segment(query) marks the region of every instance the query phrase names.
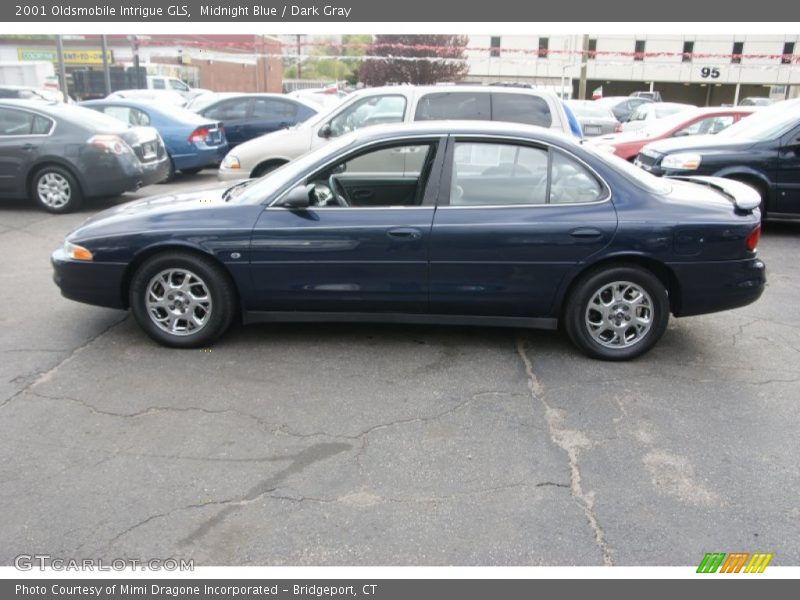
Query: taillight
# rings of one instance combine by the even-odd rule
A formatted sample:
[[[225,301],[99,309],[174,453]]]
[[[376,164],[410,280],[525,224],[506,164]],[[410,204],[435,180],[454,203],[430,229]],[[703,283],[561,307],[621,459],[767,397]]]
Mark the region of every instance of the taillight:
[[[190,135],[188,139],[189,143],[194,143],[204,141],[208,137],[209,133],[209,129],[206,127],[199,127],[193,131]]]
[[[751,231],[746,238],[745,243],[746,249],[751,252],[753,252],[756,250],[760,237],[761,229],[761,225],[759,225]]]
[[[127,153],[131,151],[130,147],[119,136],[100,134],[91,137],[87,142],[93,146],[105,152],[119,155]]]

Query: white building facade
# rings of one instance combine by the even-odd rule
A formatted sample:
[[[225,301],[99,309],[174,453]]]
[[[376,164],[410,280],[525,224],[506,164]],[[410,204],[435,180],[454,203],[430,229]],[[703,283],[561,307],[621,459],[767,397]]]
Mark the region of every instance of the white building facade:
[[[687,102],[701,106],[737,103],[746,96],[764,96],[776,99],[800,96],[800,35],[605,35],[589,36],[587,59],[587,98],[599,87],[605,96],[627,95],[635,91],[659,91],[665,101]],[[470,81],[489,83],[495,82],[524,83],[551,88],[577,98],[584,36],[542,35],[526,36],[470,36],[468,55]]]

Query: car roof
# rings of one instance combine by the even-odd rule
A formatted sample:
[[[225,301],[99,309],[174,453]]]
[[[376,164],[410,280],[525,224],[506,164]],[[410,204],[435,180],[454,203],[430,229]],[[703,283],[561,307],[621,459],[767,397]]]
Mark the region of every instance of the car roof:
[[[397,124],[385,124],[372,126],[357,130],[353,135],[360,142],[378,141],[393,138],[401,135],[411,137],[418,136],[445,135],[521,137],[534,139],[547,143],[578,145],[576,139],[556,130],[538,126],[511,122],[470,120],[463,121],[455,120],[431,120]]]
[[[280,93],[267,93],[255,92],[251,93],[243,92],[212,92],[218,97],[200,110],[204,110],[221,101],[239,98],[258,98],[262,97],[269,98],[282,99],[300,104],[316,112],[319,112],[319,106],[309,102],[302,98]]]
[[[180,120],[187,122],[203,121],[207,120],[190,110],[185,108],[172,105],[164,105],[151,102],[136,98],[107,98],[105,99],[97,99],[80,102],[78,106],[88,107],[97,106],[107,106],[132,107],[145,112],[152,112],[174,120]]]
[[[495,86],[477,84],[429,85],[421,85],[401,84],[403,85],[384,86],[359,89],[355,94],[366,95],[393,93],[412,96],[433,93],[482,93],[509,94],[524,94],[557,98],[556,94],[550,90],[531,88]]]

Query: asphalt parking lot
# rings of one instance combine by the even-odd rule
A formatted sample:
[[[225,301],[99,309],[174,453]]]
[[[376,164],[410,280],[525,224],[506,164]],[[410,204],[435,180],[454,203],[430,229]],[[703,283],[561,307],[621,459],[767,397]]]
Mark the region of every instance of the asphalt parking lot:
[[[773,564],[800,564],[800,436],[800,276],[797,272],[800,224],[766,224],[759,252],[768,267],[768,288],[760,302],[736,311],[673,321],[657,348],[638,361],[616,365],[582,358],[561,333],[480,328],[364,325],[260,325],[234,329],[211,349],[179,351],[155,346],[125,313],[82,305],[63,299],[52,282],[49,255],[69,230],[106,205],[149,194],[216,182],[211,171],[109,201],[88,203],[80,213],[53,217],[20,200],[0,202],[0,482],[0,564],[12,564],[15,555],[41,553],[67,558],[187,558],[199,565],[353,564],[358,565],[696,565],[707,551],[773,552]]]

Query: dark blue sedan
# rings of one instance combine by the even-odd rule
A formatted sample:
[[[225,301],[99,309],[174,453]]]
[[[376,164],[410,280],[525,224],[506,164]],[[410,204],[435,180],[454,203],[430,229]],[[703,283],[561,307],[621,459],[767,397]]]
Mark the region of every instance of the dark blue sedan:
[[[197,112],[206,118],[221,121],[225,128],[231,148],[257,137],[304,122],[318,112],[318,108],[295,98],[290,98],[284,95],[263,93],[259,94],[221,94],[219,99],[203,107]]]
[[[207,345],[223,334],[237,314],[245,321],[346,321],[465,324],[552,328],[561,323],[573,342],[591,357],[615,360],[634,358],[649,350],[664,333],[670,313],[679,317],[736,308],[758,300],[765,286],[765,266],[755,253],[760,231],[757,193],[747,185],[718,178],[658,179],[607,153],[597,153],[561,135],[540,128],[491,122],[431,122],[404,126],[377,126],[344,136],[258,179],[223,188],[140,200],[100,213],[76,229],[52,256],[56,282],[67,298],[98,305],[131,310],[141,327],[161,344],[183,348]]]
[[[170,172],[167,180],[171,180],[176,170],[189,174],[194,174],[207,167],[217,166],[227,153],[229,146],[226,138],[226,134],[219,121],[207,118],[180,107],[125,100],[93,100],[80,103],[83,106],[98,111],[134,126],[148,125],[156,129],[162,137],[170,159]]]

